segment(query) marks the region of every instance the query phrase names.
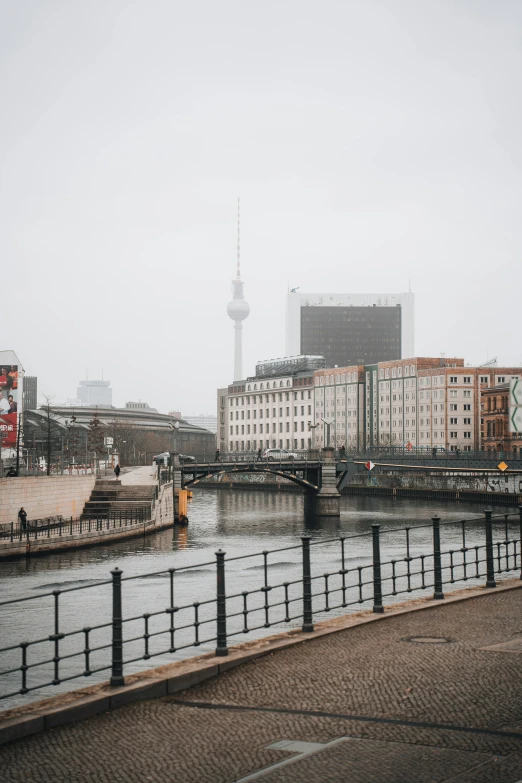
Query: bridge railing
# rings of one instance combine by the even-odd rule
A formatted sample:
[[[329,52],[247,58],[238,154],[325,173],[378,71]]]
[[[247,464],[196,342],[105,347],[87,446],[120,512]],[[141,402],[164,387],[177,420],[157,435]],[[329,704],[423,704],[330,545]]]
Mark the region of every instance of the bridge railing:
[[[493,587],[504,577],[521,577],[522,505],[517,513],[493,516],[492,512],[456,523],[434,516],[428,524],[383,530],[375,523],[367,533],[314,540],[306,535],[293,545],[230,558],[220,549],[214,559],[126,577],[118,568],[113,569],[107,579],[30,595],[0,602],[0,621],[5,645],[0,650],[0,697],[8,707],[30,694],[39,695],[47,688],[70,689],[72,683],[86,677],[99,681],[110,675],[110,685],[122,686],[126,674],[150,666],[150,661],[161,663],[214,649],[217,656],[227,656],[229,643],[270,633],[275,628],[301,627],[303,635],[313,630],[315,621],[365,608],[381,613],[389,605],[414,592],[438,600],[459,584]]]
[[[438,447],[416,447],[409,450],[404,446],[399,447],[370,447],[366,449],[357,451],[350,449],[335,449],[335,457],[340,460],[390,460],[398,458],[412,460],[430,460],[434,459],[455,461],[474,460],[490,461],[495,466],[503,460],[507,462],[522,462],[522,452],[518,450],[498,452],[484,450],[464,451],[460,449],[453,451]],[[193,455],[197,464],[213,464],[217,462],[255,462],[259,460],[257,451],[242,451],[220,452],[216,461],[216,451]],[[322,461],[322,449],[290,449],[289,452],[296,455],[295,460],[314,461]],[[191,462],[187,462],[184,467],[190,467]]]
[[[215,451],[198,454],[193,455],[197,464],[203,464],[219,462],[227,462],[248,463],[255,462],[259,459],[257,449],[250,451],[229,451],[220,452],[216,460],[216,453]],[[310,459],[310,453],[308,449],[288,449],[289,453],[295,456],[296,459]],[[190,463],[186,463],[184,467],[190,467]],[[279,457],[274,460],[279,462]],[[262,456],[261,461],[265,461]]]

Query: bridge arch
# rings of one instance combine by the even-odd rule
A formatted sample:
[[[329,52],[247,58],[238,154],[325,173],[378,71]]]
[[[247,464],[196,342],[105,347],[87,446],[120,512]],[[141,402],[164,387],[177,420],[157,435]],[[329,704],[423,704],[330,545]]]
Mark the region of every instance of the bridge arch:
[[[184,480],[183,486],[188,487],[196,485],[204,478],[226,474],[237,474],[241,473],[262,474],[272,474],[289,480],[307,490],[318,491],[319,487],[311,482],[295,474],[281,470],[271,466],[265,465],[261,468],[257,468],[252,464],[247,464],[243,466],[225,467],[217,471],[215,470],[209,471],[207,467],[206,471],[196,469],[196,474],[191,480]]]

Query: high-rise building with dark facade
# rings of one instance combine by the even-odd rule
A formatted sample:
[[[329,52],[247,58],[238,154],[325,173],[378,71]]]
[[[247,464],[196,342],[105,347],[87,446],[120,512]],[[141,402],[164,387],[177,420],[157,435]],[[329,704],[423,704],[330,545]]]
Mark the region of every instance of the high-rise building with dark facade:
[[[25,376],[23,380],[23,409],[24,411],[37,409],[37,376]]]
[[[365,294],[361,295],[337,294],[301,294],[290,292],[287,299],[286,348],[288,354],[322,355],[326,358],[326,367],[371,364],[381,361],[390,361],[413,355],[413,294]]]

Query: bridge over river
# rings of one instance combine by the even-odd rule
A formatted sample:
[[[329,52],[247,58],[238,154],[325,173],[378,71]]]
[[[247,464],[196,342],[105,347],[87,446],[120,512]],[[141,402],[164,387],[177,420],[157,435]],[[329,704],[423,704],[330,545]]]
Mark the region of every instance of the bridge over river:
[[[335,452],[332,447],[320,449],[311,449],[290,459],[262,459],[253,454],[227,455],[215,461],[201,460],[181,463],[174,454],[174,479],[176,484],[183,488],[190,488],[210,477],[226,474],[262,474],[285,478],[303,488],[305,492],[305,512],[314,512],[320,516],[340,516],[340,494],[357,473],[367,473],[371,470],[377,473],[401,472],[473,476],[522,475],[522,459],[519,453],[509,456],[509,464],[495,455],[484,453],[440,455],[425,453],[419,454],[397,453],[389,455],[348,457]]]

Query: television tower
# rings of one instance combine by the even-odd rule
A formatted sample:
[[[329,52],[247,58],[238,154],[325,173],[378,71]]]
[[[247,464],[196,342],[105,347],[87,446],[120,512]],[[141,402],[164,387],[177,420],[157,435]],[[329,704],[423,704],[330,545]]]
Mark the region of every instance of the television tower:
[[[233,380],[237,381],[242,379],[242,333],[243,328],[242,321],[247,318],[250,312],[250,307],[243,295],[243,283],[240,272],[240,202],[238,197],[237,238],[237,261],[236,276],[232,283],[232,289],[233,297],[227,306],[227,312],[229,316],[234,322],[235,337],[234,342],[234,373]]]

